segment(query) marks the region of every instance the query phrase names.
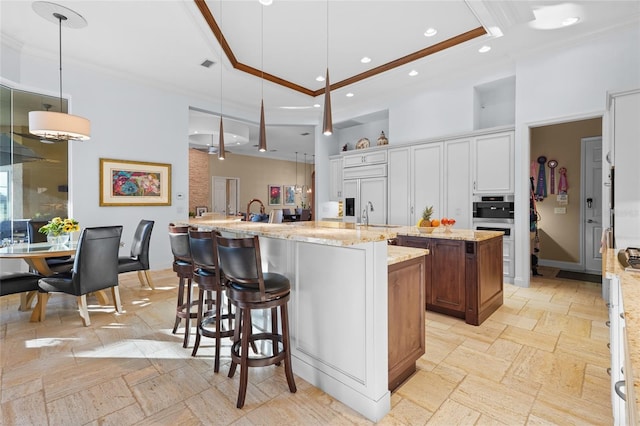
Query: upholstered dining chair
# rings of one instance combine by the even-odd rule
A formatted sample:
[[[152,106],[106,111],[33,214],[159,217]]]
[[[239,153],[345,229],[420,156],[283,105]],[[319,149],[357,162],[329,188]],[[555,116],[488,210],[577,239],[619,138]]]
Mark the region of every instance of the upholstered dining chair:
[[[38,283],[39,279],[43,277],[42,275],[32,272],[0,272],[0,296],[21,293],[21,307],[26,306],[22,309],[26,309],[27,301],[30,308],[33,296],[28,297],[26,294],[33,295],[39,290]]]
[[[87,294],[101,290],[111,288],[114,305],[117,312],[121,314],[122,310],[118,286],[118,255],[122,230],[122,226],[107,226],[84,228],[79,239],[76,251],[74,266],[69,273],[58,273],[48,277],[41,278],[38,283],[40,293],[36,309],[40,309],[40,320],[45,321],[46,305],[50,292],[60,292],[76,296],[80,313],[84,326],[90,326],[90,321],[86,298]]]
[[[118,269],[119,273],[124,273],[138,271],[138,278],[142,286],[148,285],[151,289],[155,289],[149,273],[149,247],[154,221],[142,219],[139,223],[136,229],[133,239],[130,254],[129,256],[122,256],[118,258]]]
[[[41,221],[29,220],[27,228],[27,241],[30,243],[34,243],[47,242],[47,238],[46,234],[40,233],[39,229],[48,223],[47,221]],[[61,256],[59,257],[46,258],[46,262],[50,269],[55,272],[67,272],[71,270],[75,259],[71,256]]]

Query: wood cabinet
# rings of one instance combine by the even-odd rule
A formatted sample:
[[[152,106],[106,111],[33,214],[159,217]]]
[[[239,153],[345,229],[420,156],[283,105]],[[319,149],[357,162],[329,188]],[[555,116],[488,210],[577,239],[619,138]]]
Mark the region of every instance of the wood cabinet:
[[[341,156],[337,158],[330,158],[329,163],[329,199],[332,201],[340,201],[343,196],[343,187],[342,189],[343,181],[343,160]]]
[[[499,133],[476,136],[474,143],[474,171],[473,194],[514,194],[514,165],[515,161],[514,152],[514,131],[508,131]]]
[[[495,311],[503,302],[503,264],[502,253],[503,245],[501,236],[480,241],[468,241],[456,239],[397,235],[398,245],[430,249],[430,253],[426,261],[426,309],[464,319],[468,324],[479,325]]]
[[[416,362],[425,352],[425,273],[426,267],[425,260],[430,256],[423,256],[388,266],[388,382],[389,390],[393,391],[411,375],[416,371]]]
[[[365,165],[378,164],[383,164],[387,162],[387,149],[379,149],[372,151],[363,153],[355,154],[344,155],[343,160],[343,168],[356,167]]]

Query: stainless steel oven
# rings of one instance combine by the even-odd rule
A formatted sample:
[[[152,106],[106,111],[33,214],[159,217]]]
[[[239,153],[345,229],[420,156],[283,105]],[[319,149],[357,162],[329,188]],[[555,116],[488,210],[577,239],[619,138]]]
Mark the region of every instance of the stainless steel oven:
[[[514,203],[512,195],[500,195],[498,196],[483,196],[474,198],[473,205],[473,230],[479,230],[498,231],[503,232],[503,273],[504,277],[507,281],[512,282],[515,276],[515,249],[514,226]]]

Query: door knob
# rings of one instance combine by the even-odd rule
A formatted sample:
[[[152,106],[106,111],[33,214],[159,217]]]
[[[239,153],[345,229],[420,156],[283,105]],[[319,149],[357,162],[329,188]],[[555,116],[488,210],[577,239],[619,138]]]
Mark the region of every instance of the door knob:
[[[594,223],[595,221],[591,219],[589,219],[588,218],[587,223]]]

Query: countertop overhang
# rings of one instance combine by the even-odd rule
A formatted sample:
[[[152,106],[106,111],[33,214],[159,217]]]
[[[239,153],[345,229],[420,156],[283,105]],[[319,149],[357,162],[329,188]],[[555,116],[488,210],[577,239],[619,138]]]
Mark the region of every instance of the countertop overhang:
[[[481,241],[502,236],[502,231],[479,231],[459,229],[452,229],[448,232],[438,228],[433,230],[411,226],[383,225],[360,225],[351,223],[323,221],[294,222],[277,224],[271,223],[251,222],[232,220],[212,220],[197,218],[188,220],[187,224],[208,229],[215,229],[222,232],[239,233],[281,239],[285,239],[336,246],[345,246],[392,239],[400,235],[418,236],[422,237],[470,241]],[[185,223],[181,220],[177,223]]]

